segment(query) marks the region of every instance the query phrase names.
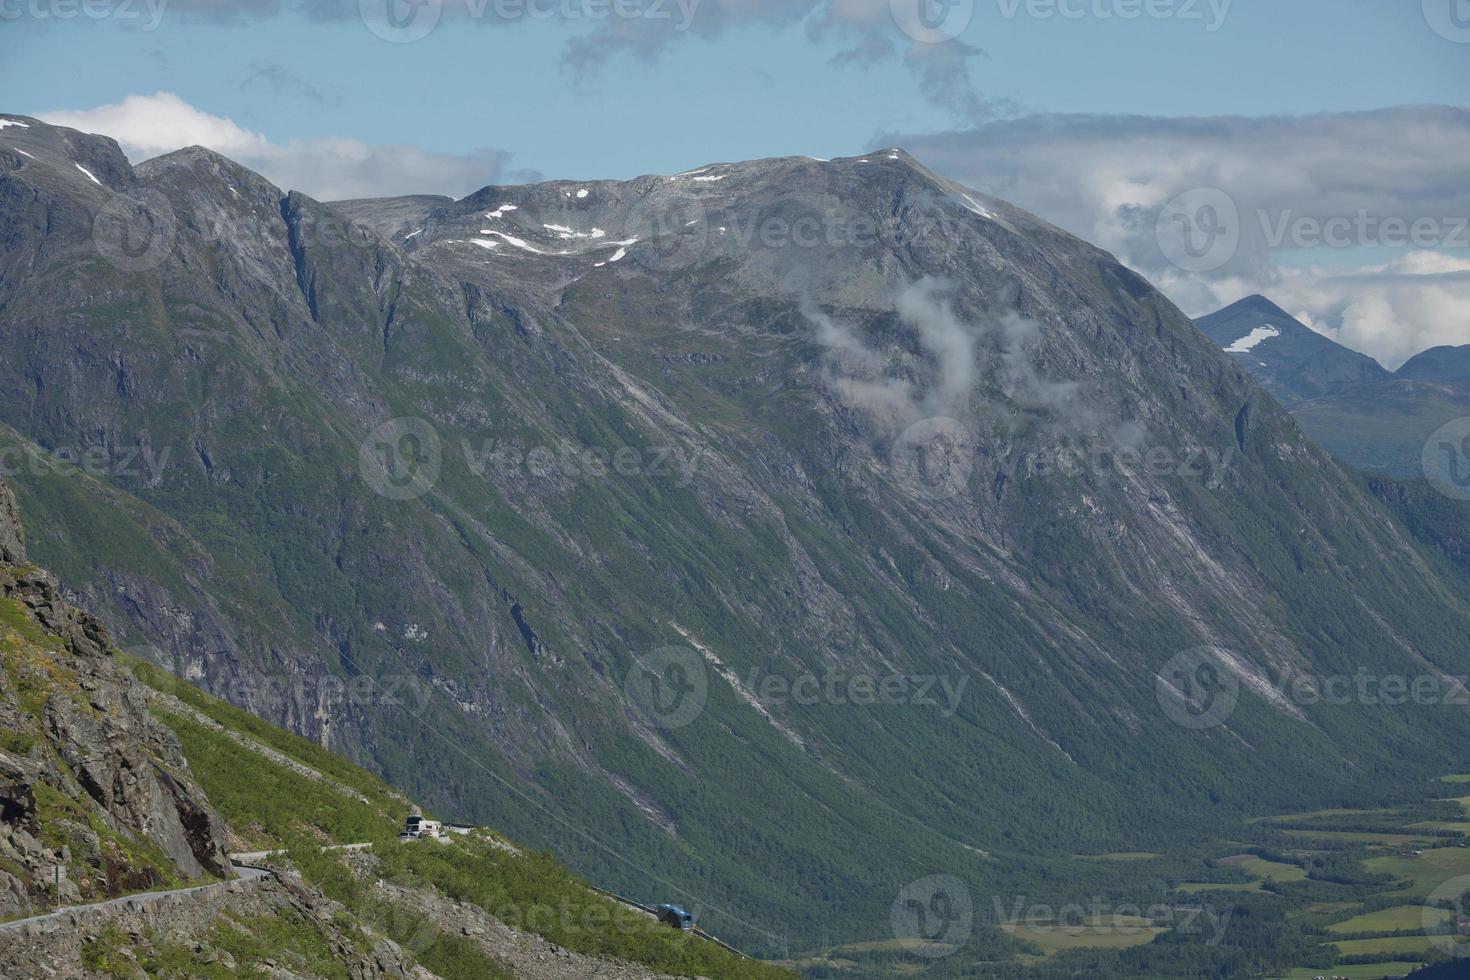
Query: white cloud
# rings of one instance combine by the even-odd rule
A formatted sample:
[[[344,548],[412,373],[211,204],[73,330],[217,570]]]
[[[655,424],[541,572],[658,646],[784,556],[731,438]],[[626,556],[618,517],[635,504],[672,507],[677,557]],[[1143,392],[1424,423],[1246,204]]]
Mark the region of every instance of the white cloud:
[[[119,103],[83,110],[36,113],[47,122],[116,138],[134,164],[190,145],[205,146],[259,173],[284,190],[297,190],[322,200],[418,194],[442,194],[457,197],[508,177],[505,168],[509,155],[506,151],[486,149],[459,155],[429,152],[408,146],[368,144],[354,139],[324,137],[273,144],[264,134],[245,129],[227,117],[212,115],[191,105],[173,93],[161,92],[151,95],[130,95]]]
[[[1302,311],[1301,322],[1349,347],[1368,353],[1393,370],[1410,357],[1432,346],[1470,344],[1470,260],[1426,252],[1411,254],[1386,265],[1347,270],[1313,269],[1286,269],[1271,290],[1272,298],[1289,311]]]
[[[910,136],[880,135],[874,145],[904,145],[936,170],[1029,210],[1108,250],[1159,286],[1190,315],[1200,315],[1250,293],[1262,292],[1289,310],[1303,312],[1316,328],[1392,366],[1426,346],[1470,341],[1470,110],[1442,107],[1403,107],[1369,112],[1262,118],[1030,117],[959,132]],[[1167,201],[1194,189],[1222,189],[1238,216],[1231,229],[1239,242],[1223,262],[1202,272],[1182,269],[1167,258],[1155,225]],[[1426,241],[1413,241],[1414,222],[1428,232]],[[1385,250],[1398,255],[1390,262],[1380,258]]]

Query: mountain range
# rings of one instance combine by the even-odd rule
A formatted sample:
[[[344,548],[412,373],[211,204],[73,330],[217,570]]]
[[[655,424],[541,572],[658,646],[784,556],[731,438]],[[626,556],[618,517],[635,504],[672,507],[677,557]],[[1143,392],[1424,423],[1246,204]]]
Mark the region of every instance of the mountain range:
[[[790,158],[710,165],[677,175],[487,187],[469,196],[319,203],[197,147],[132,166],[112,140],[9,115],[0,134],[0,448],[24,511],[32,552],[133,654],[347,757],[449,818],[496,827],[624,894],[680,893],[717,933],[760,955],[894,936],[895,907],[917,882],[959,881],[977,920],[965,962],[1003,960],[1022,948],[993,924],[1010,897],[1167,894],[1127,861],[1077,866],[1076,854],[1162,850],[1257,815],[1402,792],[1454,767],[1470,727],[1463,708],[1296,699],[1292,682],[1358,675],[1446,678],[1470,672],[1465,582],[1394,511],[1314,444],[1233,358],[1148,283],[1106,253],[1023,211],[937,176],[899,149],[832,161]],[[1325,376],[1291,373],[1300,390],[1373,369],[1351,357]]]
[[[321,747],[270,726],[117,649],[104,625],[68,603],[55,576],[30,562],[14,495],[0,482],[0,801],[0,974],[15,978],[48,976],[229,978],[254,975],[330,978],[408,977],[417,980],[582,980],[669,980],[672,973],[777,980],[794,974],[743,959],[700,936],[673,932],[639,910],[622,905],[489,829],[460,827],[439,838],[402,839],[398,834],[412,808],[405,797]],[[563,918],[533,915],[536,908],[560,908]]]
[[[1420,353],[1391,373],[1371,359],[1310,329],[1261,295],[1248,297],[1197,321],[1198,325],[1285,407],[1312,440],[1355,468],[1407,480],[1425,476],[1425,445],[1442,426],[1470,415],[1470,347],[1436,347]]]

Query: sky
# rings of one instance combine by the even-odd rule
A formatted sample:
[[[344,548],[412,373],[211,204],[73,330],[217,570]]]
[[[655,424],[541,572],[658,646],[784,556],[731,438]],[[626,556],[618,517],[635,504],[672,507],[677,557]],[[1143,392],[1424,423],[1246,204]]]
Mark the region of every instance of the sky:
[[[465,194],[488,183],[673,173],[710,162],[795,154],[832,158],[900,144],[933,169],[1029,209],[1117,254],[1195,316],[1254,292],[1265,293],[1313,327],[1394,367],[1421,348],[1470,341],[1470,232],[1457,223],[1470,213],[1470,0],[314,0],[0,0],[0,109],[114,136],[136,161],[194,142],[212,147],[287,187],[325,199],[407,193]]]

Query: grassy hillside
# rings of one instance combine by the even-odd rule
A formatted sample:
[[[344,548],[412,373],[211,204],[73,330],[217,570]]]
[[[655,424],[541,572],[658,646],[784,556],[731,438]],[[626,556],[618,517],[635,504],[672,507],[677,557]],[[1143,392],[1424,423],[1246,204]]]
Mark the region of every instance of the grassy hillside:
[[[122,655],[132,674],[158,694],[151,712],[176,733],[193,772],[243,847],[261,850],[283,848],[306,880],[354,912],[409,940],[423,933],[420,918],[383,905],[350,869],[342,854],[322,849],[323,845],[371,843],[380,878],[411,881],[459,901],[473,903],[512,927],[532,932],[574,952],[635,962],[669,975],[764,980],[790,976],[785,970],[740,958],[707,941],[676,932],[591,890],[550,855],[528,851],[488,830],[439,842],[402,843],[396,838],[410,803],[401,795],[365,771],[317,745],[264,722],[136,658]],[[444,935],[422,945],[415,955],[429,968],[444,977],[499,977],[503,968],[481,962],[465,943]],[[321,775],[319,779],[284,765],[258,750],[261,746]]]

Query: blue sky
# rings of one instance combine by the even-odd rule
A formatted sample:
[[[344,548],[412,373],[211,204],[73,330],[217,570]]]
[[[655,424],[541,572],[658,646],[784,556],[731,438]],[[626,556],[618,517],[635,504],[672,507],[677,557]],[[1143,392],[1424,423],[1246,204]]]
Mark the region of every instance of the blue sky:
[[[557,176],[624,176],[673,170],[710,160],[799,153],[832,156],[864,151],[879,132],[944,130],[967,122],[926,98],[896,56],[861,67],[832,64],[844,40],[812,41],[798,22],[774,30],[758,23],[733,23],[714,37],[698,36],[699,19],[715,6],[694,9],[694,29],[671,38],[655,58],[620,51],[579,79],[562,62],[567,39],[588,33],[587,25],[560,20],[513,24],[445,20],[421,42],[394,45],[375,37],[354,15],[323,24],[293,13],[222,20],[166,5],[157,31],[125,18],[0,21],[5,53],[0,73],[6,111],[27,113],[90,107],[164,90],[277,141],[333,135],[454,153],[487,147],[511,151],[513,165]],[[978,0],[962,39],[985,53],[972,59],[973,82],[986,97],[1012,99],[1023,111],[1179,115],[1306,113],[1421,103],[1466,104],[1470,47],[1446,41],[1428,28],[1417,0],[1234,0],[1216,31],[1207,0],[1199,0],[1200,20],[1031,17],[1023,5],[1007,18],[1007,0]],[[0,0],[0,10],[25,11],[38,0]]]
[[[1112,252],[1196,316],[1255,291],[1265,293],[1315,328],[1392,366],[1426,346],[1470,340],[1470,173],[1470,0],[312,0],[0,0],[0,108],[115,137],[135,161],[191,143],[207,144],[280,184],[325,199],[410,193],[466,194],[483,185],[549,177],[618,178],[683,170],[709,162],[793,154],[835,158],[898,143],[934,169],[1031,210]],[[1230,253],[1207,268],[1180,261],[1159,220],[1181,201],[1197,210],[1200,196],[1225,195],[1234,222]],[[464,5],[660,3],[668,18],[469,17]],[[434,27],[412,43],[390,43],[370,30],[372,11],[410,2]],[[1360,213],[1369,219],[1343,248],[1271,233],[1296,221],[1330,225]],[[1430,243],[1383,243],[1383,220],[1432,223]],[[933,35],[915,17],[946,2]],[[98,16],[60,18],[86,1]]]

